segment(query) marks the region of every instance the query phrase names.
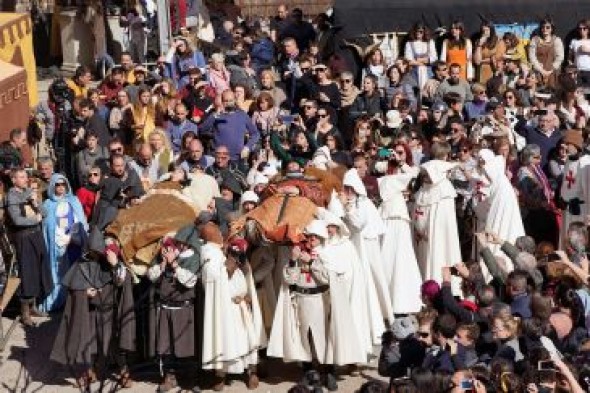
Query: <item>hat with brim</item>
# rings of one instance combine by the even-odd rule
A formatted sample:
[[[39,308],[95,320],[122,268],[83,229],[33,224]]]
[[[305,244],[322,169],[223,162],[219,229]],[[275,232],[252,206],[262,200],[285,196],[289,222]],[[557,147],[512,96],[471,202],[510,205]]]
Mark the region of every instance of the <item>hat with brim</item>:
[[[575,146],[580,152],[583,148],[584,141],[583,136],[581,131],[575,130],[569,130],[565,132],[563,139],[563,143],[568,144]]]

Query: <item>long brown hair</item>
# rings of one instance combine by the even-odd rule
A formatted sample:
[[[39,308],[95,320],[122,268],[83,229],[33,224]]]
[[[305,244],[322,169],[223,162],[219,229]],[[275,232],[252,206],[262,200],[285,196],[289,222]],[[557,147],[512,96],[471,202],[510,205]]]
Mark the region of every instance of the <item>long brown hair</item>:
[[[457,47],[460,49],[464,49],[466,46],[467,40],[465,36],[465,29],[464,24],[460,21],[454,21],[451,25],[451,30],[455,27],[460,30],[460,34],[459,39],[455,39],[451,31],[449,34],[447,47],[450,49]]]

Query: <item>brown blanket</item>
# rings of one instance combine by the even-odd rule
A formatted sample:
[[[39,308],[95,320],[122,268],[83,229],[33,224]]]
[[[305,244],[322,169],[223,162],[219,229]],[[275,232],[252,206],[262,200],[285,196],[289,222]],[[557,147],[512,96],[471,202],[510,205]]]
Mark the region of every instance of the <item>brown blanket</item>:
[[[182,227],[194,222],[199,212],[177,190],[151,190],[139,205],[119,211],[117,218],[106,228],[105,233],[119,239],[124,260],[129,262],[139,255],[140,262],[149,263],[148,259],[155,249],[154,245],[167,233],[175,232]]]
[[[263,201],[260,206],[233,222],[230,229],[230,237],[235,234],[240,233],[244,228],[247,220],[252,220],[256,221],[266,239],[273,242],[284,243],[292,242],[297,243],[303,240],[303,233],[305,226],[309,224],[313,219],[317,210],[317,206],[310,200],[304,197],[297,196],[273,195]]]

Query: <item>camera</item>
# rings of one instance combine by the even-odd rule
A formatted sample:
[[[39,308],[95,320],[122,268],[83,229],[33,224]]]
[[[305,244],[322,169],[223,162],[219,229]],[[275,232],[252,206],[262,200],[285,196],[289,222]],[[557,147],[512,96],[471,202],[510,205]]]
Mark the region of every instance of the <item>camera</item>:
[[[74,93],[69,87],[66,82],[63,78],[58,78],[53,81],[48,90],[49,95],[56,105],[58,110],[62,110],[66,109],[64,104],[71,103],[74,99]]]

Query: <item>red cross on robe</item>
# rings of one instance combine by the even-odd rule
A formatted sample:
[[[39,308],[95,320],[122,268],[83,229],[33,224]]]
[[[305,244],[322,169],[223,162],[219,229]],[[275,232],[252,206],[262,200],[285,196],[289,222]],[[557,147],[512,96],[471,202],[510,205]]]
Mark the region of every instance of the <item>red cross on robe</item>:
[[[483,181],[478,180],[475,185],[476,196],[478,201],[481,202],[482,202],[484,198],[484,194],[482,191],[482,189],[484,185]]]
[[[567,188],[570,189],[572,188],[576,181],[576,179],[574,175],[572,170],[570,169],[567,174],[565,178],[565,179],[567,182]]]

